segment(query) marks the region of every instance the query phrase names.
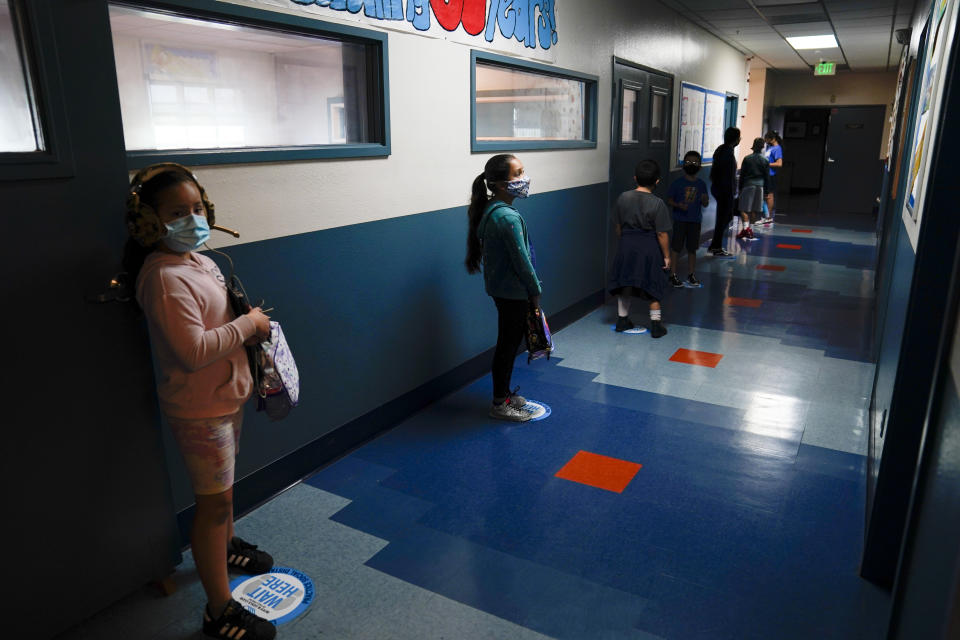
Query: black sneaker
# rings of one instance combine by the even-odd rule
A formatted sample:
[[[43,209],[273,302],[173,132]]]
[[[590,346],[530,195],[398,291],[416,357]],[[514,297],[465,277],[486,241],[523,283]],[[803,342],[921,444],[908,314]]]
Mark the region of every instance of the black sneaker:
[[[264,620],[245,610],[240,603],[232,599],[218,618],[214,619],[210,614],[209,609],[205,607],[203,619],[203,632],[205,636],[214,638],[229,639],[241,638],[245,640],[273,640],[276,635],[276,628],[271,622]]]
[[[678,277],[675,273],[671,273],[669,277],[669,281],[671,285],[675,288],[681,288],[684,286],[682,281]]]
[[[660,320],[652,320],[651,323],[650,333],[653,338],[659,338],[667,334],[667,330]]]
[[[618,317],[615,329],[617,332],[621,332],[630,330],[634,328],[635,326],[627,315],[622,317]]]
[[[700,288],[702,283],[697,279],[692,272],[688,277],[685,282],[685,286],[692,288]]]
[[[714,249],[710,251],[714,257],[733,257],[733,254],[729,252],[722,248],[718,249]]]
[[[228,544],[227,551],[227,563],[229,568],[256,575],[268,572],[273,566],[273,559],[268,553],[258,550],[257,546],[249,543],[235,536]]]

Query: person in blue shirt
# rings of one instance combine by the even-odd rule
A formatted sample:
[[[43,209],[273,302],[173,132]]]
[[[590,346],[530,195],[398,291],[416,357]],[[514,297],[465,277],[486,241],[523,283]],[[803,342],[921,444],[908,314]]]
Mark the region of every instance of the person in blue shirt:
[[[764,140],[767,146],[764,153],[770,167],[769,173],[770,179],[765,196],[769,217],[764,219],[765,224],[773,223],[775,204],[775,194],[777,187],[777,173],[783,165],[783,161],[782,140],[776,131],[770,130],[764,136]]]
[[[519,212],[513,205],[514,199],[528,197],[530,181],[520,160],[511,154],[498,154],[488,159],[483,172],[474,179],[468,214],[467,252],[465,262],[468,273],[483,272],[486,293],[493,298],[498,314],[498,336],[492,365],[493,399],[489,415],[497,419],[518,422],[528,422],[534,414],[524,409],[528,401],[517,394],[518,388],[510,389],[514,361],[525,332],[528,311],[539,307],[542,284],[532,263],[527,227]]]
[[[669,187],[667,203],[672,209],[673,227],[671,246],[671,263],[672,269],[669,279],[672,286],[678,288],[687,287],[700,288],[702,283],[695,277],[696,255],[701,235],[702,208],[709,205],[709,198],[706,183],[698,177],[701,166],[701,155],[696,151],[689,151],[684,155],[683,168],[684,175],[673,182]],[[688,275],[685,282],[681,281],[675,272],[680,252],[686,247],[688,259]]]

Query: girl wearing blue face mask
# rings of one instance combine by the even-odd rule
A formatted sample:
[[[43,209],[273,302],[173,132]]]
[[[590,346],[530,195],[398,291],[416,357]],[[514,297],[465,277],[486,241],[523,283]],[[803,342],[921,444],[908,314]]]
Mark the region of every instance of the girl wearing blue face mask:
[[[192,550],[198,573],[208,599],[202,625],[205,636],[232,639],[241,634],[247,640],[268,640],[275,637],[275,626],[245,611],[231,596],[227,567],[250,573],[265,573],[273,566],[273,558],[233,534],[232,486],[244,404],[251,395],[253,383],[243,345],[270,335],[269,319],[258,307],[236,318],[229,306],[224,278],[213,260],[196,252],[210,236],[206,196],[188,168],[166,163],[140,172],[134,179],[128,198],[128,225],[131,235],[126,261],[128,272],[136,278],[136,298],[147,318],[158,379],[158,399],[183,456],[195,494],[196,508],[191,537]]]
[[[468,273],[483,271],[486,292],[493,298],[498,312],[498,337],[492,366],[493,400],[489,413],[492,418],[523,423],[531,419],[532,414],[524,409],[527,400],[517,394],[518,388],[510,389],[513,364],[525,331],[527,312],[538,307],[542,288],[533,265],[525,222],[513,204],[515,198],[527,198],[530,181],[520,160],[509,154],[501,154],[489,158],[482,173],[474,179],[468,215],[467,251],[465,263]]]

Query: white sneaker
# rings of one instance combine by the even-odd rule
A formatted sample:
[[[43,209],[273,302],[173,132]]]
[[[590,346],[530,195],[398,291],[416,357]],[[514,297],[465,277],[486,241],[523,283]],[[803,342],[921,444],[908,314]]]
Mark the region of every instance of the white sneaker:
[[[526,411],[519,409],[507,402],[499,404],[492,404],[489,413],[489,417],[497,419],[516,422],[524,422],[528,421],[532,418],[532,414]]]

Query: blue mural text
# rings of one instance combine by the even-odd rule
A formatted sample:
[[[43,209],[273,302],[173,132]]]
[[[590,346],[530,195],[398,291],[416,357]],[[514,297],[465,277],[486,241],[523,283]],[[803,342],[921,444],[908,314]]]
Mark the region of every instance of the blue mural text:
[[[403,4],[404,0],[290,0],[299,5],[316,5],[338,11],[346,11],[357,15],[362,9],[364,16],[378,20],[406,20],[418,31],[428,31],[431,27],[431,14],[438,25],[448,32],[453,32],[462,27],[466,33],[475,36],[482,34],[487,42],[493,42],[497,29],[503,38],[514,39],[529,48],[541,48],[545,50],[558,43],[556,12],[556,0],[406,0],[406,10]]]

